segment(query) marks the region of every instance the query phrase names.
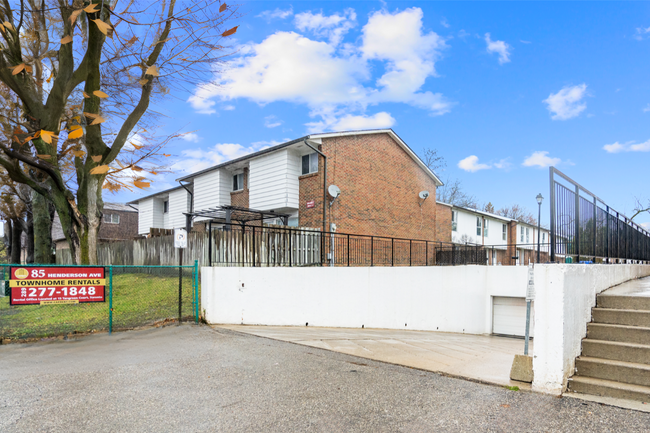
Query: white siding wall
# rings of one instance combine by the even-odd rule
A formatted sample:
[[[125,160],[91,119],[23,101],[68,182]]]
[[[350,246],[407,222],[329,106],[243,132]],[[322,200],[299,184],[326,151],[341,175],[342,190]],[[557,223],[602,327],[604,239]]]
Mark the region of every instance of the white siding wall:
[[[463,235],[467,235],[469,241],[477,244],[492,245],[505,245],[511,241],[508,237],[506,226],[506,240],[504,241],[502,237],[503,223],[507,226],[507,222],[496,218],[492,218],[488,216],[472,213],[456,208],[454,210],[458,215],[457,231],[452,233],[452,241],[460,243]],[[477,235],[477,217],[484,218],[488,221],[488,235],[482,239],[482,235]]]
[[[518,245],[523,244],[535,244],[533,245],[522,245],[521,248],[524,249],[536,249],[538,232],[537,228],[529,225],[523,224],[517,224],[517,237],[516,242]],[[540,235],[540,251],[545,252],[549,251],[548,245],[542,245],[550,243],[549,235],[549,231],[542,229],[541,231],[542,237],[545,233],[545,238],[543,239]],[[524,230],[524,237],[522,242],[521,235],[521,230],[522,226]],[[528,240],[526,237],[526,230],[527,228],[529,233]]]
[[[481,236],[478,236],[476,230],[477,226],[476,219],[476,215],[456,208],[452,209],[457,213],[457,231],[452,231],[452,241],[455,242],[461,243],[467,242],[481,244]],[[464,235],[466,239],[463,238]]]
[[[285,149],[250,160],[249,185],[250,192],[249,203],[251,208],[263,210],[286,208],[298,208],[299,202],[299,182],[298,178],[300,174],[300,157]]]
[[[144,200],[140,200],[138,203],[138,234],[149,234],[149,228],[152,227],[153,221],[153,216],[154,198],[149,198]]]
[[[165,226],[168,229],[181,228],[185,227],[185,217],[184,213],[188,211],[187,206],[188,202],[187,198],[188,194],[185,189],[181,188],[170,192],[169,197],[169,213],[167,214],[167,220]]]
[[[215,170],[194,178],[194,211],[198,211],[224,205],[230,205],[230,192],[232,188],[232,175],[227,170]],[[196,218],[197,221],[206,218]]]
[[[153,198],[152,201],[153,201],[152,218],[152,223],[150,227],[157,228],[164,228],[163,207],[163,203],[165,199],[157,198]],[[147,232],[148,234],[148,229]]]

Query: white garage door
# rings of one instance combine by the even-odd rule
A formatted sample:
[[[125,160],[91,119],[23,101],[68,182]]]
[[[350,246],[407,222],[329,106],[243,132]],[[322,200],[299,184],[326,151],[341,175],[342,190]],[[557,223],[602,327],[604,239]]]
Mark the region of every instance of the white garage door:
[[[493,334],[516,336],[525,336],[526,316],[526,303],[525,298],[505,297],[493,297]],[[534,323],[533,302],[531,305],[531,313],[530,336],[533,336]]]

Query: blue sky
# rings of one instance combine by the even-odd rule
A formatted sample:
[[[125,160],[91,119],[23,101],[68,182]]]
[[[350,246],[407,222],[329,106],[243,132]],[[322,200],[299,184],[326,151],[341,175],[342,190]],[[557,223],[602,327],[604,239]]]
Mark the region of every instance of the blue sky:
[[[649,199],[647,176],[650,142],[650,4],[645,2],[614,3],[594,2],[347,2],[321,1],[275,2],[257,1],[242,4],[240,26],[231,45],[236,51],[215,75],[210,74],[190,93],[177,95],[156,108],[169,117],[164,122],[168,131],[194,131],[166,147],[174,173],[156,177],[150,190],[105,195],[105,201],[125,201],[176,185],[174,179],[196,170],[311,132],[384,127],[392,127],[417,153],[426,147],[435,148],[448,163],[440,178],[460,179],[466,191],[476,196],[480,203],[492,202],[497,208],[517,204],[537,213],[535,197],[539,192],[548,197],[548,166],[553,164],[618,210],[630,215],[636,197]],[[548,221],[548,199],[543,206],[542,222]],[[650,223],[650,216],[637,221]]]

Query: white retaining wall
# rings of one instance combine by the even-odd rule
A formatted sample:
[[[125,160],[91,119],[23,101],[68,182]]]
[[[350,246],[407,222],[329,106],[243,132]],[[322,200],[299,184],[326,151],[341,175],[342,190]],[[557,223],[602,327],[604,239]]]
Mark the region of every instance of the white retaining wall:
[[[528,267],[522,266],[451,266],[447,267],[346,267],[286,268],[202,267],[202,306],[207,323],[296,326],[357,327],[425,330],[489,335],[492,330],[492,296],[525,297]],[[581,353],[581,341],[586,335],[586,325],[590,320],[597,293],[628,280],[650,275],[650,265],[590,265],[573,264],[569,265],[535,265],[534,347],[533,360],[534,376],[533,389],[558,395],[565,389],[568,377],[572,374],[576,357]]]
[[[202,268],[202,307],[209,323],[302,326],[357,327],[428,330],[481,334],[491,333],[492,305],[491,296],[525,297],[527,268],[496,266],[459,266],[455,267],[362,267],[258,268],[224,267]]]
[[[539,265],[535,266],[535,276],[536,296],[534,306],[535,311],[534,350],[533,366],[534,374],[533,390],[558,394],[566,388],[567,381],[575,369],[575,358],[581,354],[581,340],[586,337],[587,323],[591,321],[591,309],[595,306],[597,294],[609,288],[629,280],[650,275],[650,265]]]

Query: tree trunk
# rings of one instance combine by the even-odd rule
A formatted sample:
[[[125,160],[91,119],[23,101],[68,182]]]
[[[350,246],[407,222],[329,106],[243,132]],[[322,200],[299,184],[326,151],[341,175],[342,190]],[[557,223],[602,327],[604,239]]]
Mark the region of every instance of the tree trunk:
[[[21,264],[21,243],[22,227],[20,221],[14,219],[11,224],[12,228],[11,239],[11,255],[10,262],[13,264]]]
[[[34,191],[32,197],[34,219],[33,223],[34,243],[34,262],[40,264],[49,264],[54,263],[54,258],[53,254],[54,248],[52,237],[52,224],[54,213],[54,206],[44,197]]]
[[[78,187],[76,204],[73,198],[69,200],[61,194],[54,196],[54,204],[60,219],[62,228],[69,244],[72,256],[76,264],[97,264],[97,244],[102,215],[103,203],[101,193],[104,177],[100,176],[87,175]]]
[[[35,254],[34,247],[34,223],[33,216],[32,212],[28,212],[26,223],[26,231],[25,229],[26,237],[26,254],[25,263],[34,263]]]
[[[11,262],[10,261],[12,248],[12,237],[13,233],[12,228],[12,221],[9,219],[4,222],[4,232],[3,241],[5,242],[6,250],[6,255],[7,263]]]

